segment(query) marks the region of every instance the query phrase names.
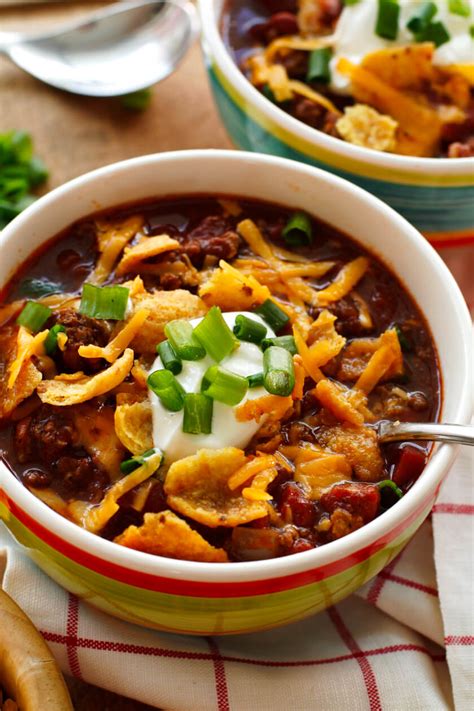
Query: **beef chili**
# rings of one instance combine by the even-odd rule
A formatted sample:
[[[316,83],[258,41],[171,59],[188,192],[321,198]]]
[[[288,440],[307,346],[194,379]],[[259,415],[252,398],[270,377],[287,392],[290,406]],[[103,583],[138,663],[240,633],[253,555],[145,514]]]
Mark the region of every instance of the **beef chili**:
[[[222,34],[230,52],[249,81],[278,107],[309,126],[329,135],[366,148],[412,156],[461,158],[474,156],[474,108],[473,17],[468,3],[452,3],[446,0],[428,4],[419,0],[397,0],[390,6],[376,0],[358,0],[354,2],[334,0],[226,0],[222,17]]]
[[[379,420],[435,421],[440,407],[439,368],[430,332],[418,308],[400,282],[380,260],[337,230],[305,213],[266,203],[223,197],[172,198],[120,208],[79,221],[33,254],[4,288],[0,308],[0,455],[7,466],[35,496],[77,525],[124,546],[164,556],[197,561],[244,561],[282,556],[319,547],[364,526],[398,501],[422,472],[428,456],[427,446],[404,443],[380,445],[374,428]]]

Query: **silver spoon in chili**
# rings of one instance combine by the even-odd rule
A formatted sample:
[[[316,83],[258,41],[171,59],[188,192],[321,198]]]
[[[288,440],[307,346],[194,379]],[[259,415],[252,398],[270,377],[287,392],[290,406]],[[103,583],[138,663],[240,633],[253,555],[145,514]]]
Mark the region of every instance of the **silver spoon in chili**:
[[[427,423],[393,422],[384,420],[378,423],[377,428],[378,437],[380,442],[403,441],[423,441],[421,440],[457,443],[467,445],[474,446],[474,425],[467,425],[436,423]]]
[[[197,22],[196,13],[191,3],[166,0],[141,0],[132,2],[117,3],[90,16],[46,33],[31,35],[0,32],[0,50],[22,69],[44,82],[58,88],[77,94],[99,97],[119,96],[140,90],[159,82],[174,71],[197,34]]]

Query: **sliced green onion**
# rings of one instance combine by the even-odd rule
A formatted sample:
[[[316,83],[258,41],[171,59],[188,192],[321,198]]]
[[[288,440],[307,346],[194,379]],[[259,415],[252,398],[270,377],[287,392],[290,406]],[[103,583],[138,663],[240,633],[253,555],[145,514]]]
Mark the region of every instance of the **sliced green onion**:
[[[436,23],[431,23],[424,27],[421,32],[416,35],[417,42],[430,42],[434,43],[436,47],[439,47],[451,39],[450,35],[444,24],[441,22],[434,22]]]
[[[394,327],[401,347],[405,351],[410,351],[414,349],[411,342],[404,333],[399,325],[395,323]]]
[[[163,406],[170,411],[176,412],[182,409],[184,403],[185,391],[172,372],[168,370],[164,369],[155,371],[148,376],[147,383],[148,386],[160,400]]]
[[[381,500],[381,506],[383,509],[387,509],[394,505],[403,495],[402,490],[391,480],[385,480],[377,483],[377,487],[379,488]]]
[[[264,353],[263,359],[264,373],[264,386],[269,393],[281,396],[286,396],[290,395],[295,384],[295,377],[293,361],[291,354],[285,349],[280,347],[270,346]]]
[[[332,55],[332,50],[328,47],[324,47],[313,50],[310,54],[308,64],[308,69],[306,79],[308,82],[313,81],[318,81],[328,83],[331,77],[330,72],[330,62]]]
[[[213,400],[203,393],[191,393],[185,395],[184,402],[184,412],[182,429],[184,433],[195,434],[210,434],[212,430]]]
[[[295,341],[293,336],[289,335],[277,337],[271,338],[267,338],[263,340],[261,346],[263,351],[267,350],[270,346],[277,346],[285,349],[293,355],[295,355],[298,353]]]
[[[246,378],[216,365],[208,368],[204,375],[201,388],[202,392],[209,397],[230,406],[234,406],[241,402],[247,391],[249,386],[248,382]]]
[[[52,282],[46,278],[26,278],[20,283],[19,290],[19,295],[22,296],[38,298],[55,293],[61,292],[61,287],[59,284]]]
[[[129,459],[123,461],[120,465],[120,469],[123,474],[130,474],[145,463],[147,459],[156,454],[158,450],[154,449],[150,449],[140,455],[136,455]]]
[[[175,375],[179,374],[182,370],[182,360],[179,358],[168,340],[165,340],[158,345],[156,349],[161,359],[164,368],[170,371]]]
[[[238,339],[241,340],[259,345],[265,337],[268,329],[261,323],[249,318],[242,314],[240,314],[236,317],[233,332]]]
[[[255,309],[255,313],[259,314],[277,334],[285,326],[289,323],[289,316],[274,302],[270,299],[268,299]]]
[[[264,382],[264,376],[263,372],[260,372],[247,376],[247,379],[249,388],[253,388],[263,386]]]
[[[235,350],[238,343],[231,330],[223,317],[221,310],[218,306],[213,306],[202,320],[194,329],[194,335],[205,350],[215,361],[219,362]]]
[[[31,301],[28,301],[21,312],[17,319],[17,324],[24,327],[33,333],[37,333],[46,322],[52,313],[51,309],[39,303]]]
[[[192,325],[187,320],[175,320],[168,323],[164,328],[165,334],[178,357],[184,360],[199,360],[205,357],[206,351],[194,334]]]
[[[378,0],[378,11],[375,29],[375,34],[383,38],[391,40],[396,40],[398,33],[398,27],[400,8],[398,4],[398,0]]]
[[[282,236],[287,244],[293,246],[299,246],[312,243],[312,226],[310,217],[305,212],[299,211],[292,214],[282,232]]]
[[[121,286],[109,286],[101,287],[86,283],[83,287],[81,301],[79,310],[81,314],[98,319],[107,319],[119,321],[124,319],[129,296],[129,289]]]
[[[468,0],[448,0],[448,4],[449,12],[463,17],[469,17],[471,14],[471,9]]]
[[[61,332],[66,332],[66,328],[61,324],[56,324],[50,329],[48,334],[45,339],[44,344],[45,351],[47,355],[53,355],[56,351],[58,343],[58,334]]]
[[[407,23],[407,27],[413,34],[417,34],[423,30],[431,21],[436,14],[438,9],[435,3],[427,1],[422,3],[414,12]]]

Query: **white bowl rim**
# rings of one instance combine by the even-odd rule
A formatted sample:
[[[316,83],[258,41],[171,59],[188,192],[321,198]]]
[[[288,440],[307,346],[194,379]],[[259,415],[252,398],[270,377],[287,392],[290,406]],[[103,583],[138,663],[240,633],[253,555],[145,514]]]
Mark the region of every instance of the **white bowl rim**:
[[[440,483],[456,455],[457,447],[442,444],[432,455],[422,475],[398,503],[382,515],[345,537],[315,549],[270,560],[233,563],[209,563],[179,560],[157,556],[125,548],[82,529],[52,510],[29,491],[12,473],[4,463],[0,461],[0,486],[21,509],[42,526],[79,549],[127,569],[177,580],[212,583],[252,582],[285,577],[328,565],[370,545],[415,511]],[[422,255],[434,262],[441,277],[442,288],[450,292],[456,304],[463,326],[461,336],[463,347],[459,357],[469,382],[471,375],[470,346],[471,322],[465,301],[453,277],[440,257],[419,232],[394,210],[373,195],[344,179],[318,168],[287,159],[254,153],[208,149],[201,149],[146,155],[109,165],[80,176],[51,191],[34,203],[10,223],[0,235],[0,250],[3,243],[22,234],[28,234],[27,226],[36,216],[80,189],[89,182],[100,182],[104,177],[118,179],[133,173],[134,169],[147,164],[186,162],[200,164],[211,160],[224,163],[260,163],[269,166],[279,166],[292,173],[300,180],[307,176],[315,176],[342,191],[351,192],[372,211],[386,214]],[[454,421],[461,423],[468,422],[471,414],[471,398],[467,387],[459,393]]]
[[[407,171],[417,174],[429,173],[440,177],[447,176],[467,177],[472,175],[474,164],[474,157],[455,159],[449,158],[417,157],[394,154],[369,149],[349,143],[324,133],[305,124],[276,106],[259,92],[242,73],[228,51],[219,30],[219,19],[215,11],[215,0],[197,0],[201,19],[201,31],[212,50],[213,56],[229,82],[252,104],[256,105],[260,111],[288,132],[298,136],[309,143],[348,158],[381,168]],[[379,179],[390,183],[390,176]],[[349,167],[348,172],[353,172]]]

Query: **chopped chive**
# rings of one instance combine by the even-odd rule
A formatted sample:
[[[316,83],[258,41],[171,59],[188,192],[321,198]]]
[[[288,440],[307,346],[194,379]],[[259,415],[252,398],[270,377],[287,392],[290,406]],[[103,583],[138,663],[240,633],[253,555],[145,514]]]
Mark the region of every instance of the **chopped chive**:
[[[420,33],[431,21],[437,12],[437,8],[436,3],[427,1],[422,3],[414,12],[407,23],[407,28],[414,34]]]
[[[123,461],[120,465],[120,469],[122,473],[127,475],[131,473],[137,469],[145,463],[147,459],[157,453],[157,450],[153,448],[147,451],[140,455],[136,455],[129,459]]]
[[[255,309],[255,313],[259,314],[277,334],[285,326],[289,323],[289,316],[274,302],[270,299],[268,299]]]
[[[185,391],[172,372],[168,370],[164,369],[155,371],[148,376],[147,385],[160,400],[163,406],[170,411],[176,412],[182,409],[184,403]]]
[[[400,8],[397,0],[378,0],[378,10],[375,29],[375,34],[383,38],[391,40],[396,40],[398,33],[398,24],[400,12]]]
[[[471,14],[471,9],[468,0],[448,0],[448,8],[450,13],[458,15],[464,17],[469,17]]]
[[[187,393],[184,398],[184,412],[182,429],[184,433],[195,434],[210,434],[212,430],[213,400],[203,393]]]
[[[282,236],[287,244],[293,246],[298,246],[311,244],[313,239],[311,219],[305,212],[299,211],[292,214],[282,232]]]
[[[318,81],[326,83],[330,82],[330,62],[332,55],[332,50],[328,47],[324,47],[313,50],[310,54],[308,62],[308,69],[306,79],[308,82],[313,81]]]
[[[221,310],[218,306],[213,306],[199,324],[195,327],[193,332],[194,336],[205,350],[215,361],[219,362],[229,355],[238,346],[238,342],[223,317]]]
[[[201,389],[204,394],[213,399],[230,406],[234,406],[241,402],[247,391],[249,386],[246,378],[216,365],[208,368],[203,377]]]
[[[51,309],[39,303],[31,301],[28,301],[18,317],[16,323],[19,325],[24,327],[33,333],[37,333],[46,322],[52,313]]]
[[[394,326],[401,348],[405,351],[410,351],[414,349],[411,342],[404,333],[398,323],[394,325]]]
[[[265,338],[262,342],[261,346],[263,351],[267,350],[270,346],[277,346],[285,349],[294,356],[298,353],[295,341],[293,336],[289,335],[284,336],[277,337],[271,338]]]
[[[379,488],[381,500],[381,507],[386,510],[395,504],[403,495],[402,490],[396,485],[394,481],[388,479],[377,483],[377,487]]]
[[[129,296],[129,289],[121,286],[109,286],[101,287],[86,283],[83,287],[81,301],[79,309],[80,313],[93,318],[115,320],[120,321],[124,319]]]
[[[182,360],[179,358],[168,340],[165,340],[159,344],[156,348],[164,367],[175,375],[179,374],[182,370]]]
[[[268,329],[261,323],[249,318],[242,314],[240,314],[236,317],[233,332],[238,339],[241,340],[259,345],[265,337]]]
[[[295,383],[295,377],[293,361],[291,354],[285,349],[280,347],[270,346],[264,353],[263,359],[264,373],[264,386],[269,393],[281,396],[287,396],[291,394]]]
[[[264,376],[263,372],[260,372],[247,376],[247,379],[249,388],[253,388],[263,386],[264,382]]]
[[[183,360],[199,360],[205,357],[206,351],[194,334],[192,325],[187,320],[174,320],[165,325],[164,331],[177,356]]]
[[[61,324],[55,324],[49,331],[44,343],[44,347],[47,355],[53,355],[56,351],[58,343],[58,334],[61,332],[66,332],[66,328]]]
[[[416,35],[417,42],[430,42],[434,43],[436,47],[439,47],[447,42],[451,39],[450,35],[444,24],[441,22],[434,22],[436,23],[431,23],[424,27],[421,32]]]

